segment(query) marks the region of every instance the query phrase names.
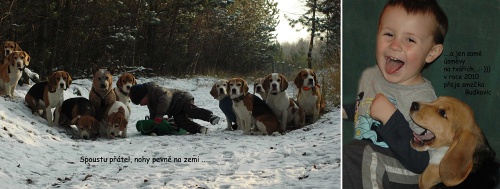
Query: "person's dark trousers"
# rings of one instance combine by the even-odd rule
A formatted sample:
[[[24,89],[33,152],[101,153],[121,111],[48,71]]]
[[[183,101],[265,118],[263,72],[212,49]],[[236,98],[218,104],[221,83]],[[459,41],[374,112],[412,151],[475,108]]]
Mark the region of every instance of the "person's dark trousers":
[[[174,118],[174,122],[180,127],[191,133],[199,133],[199,128],[200,130],[201,125],[191,120],[190,118],[203,120],[209,122],[210,118],[211,118],[212,112],[209,110],[197,107],[198,106],[194,105],[194,101],[190,101],[183,106],[183,110],[178,114],[173,116]]]

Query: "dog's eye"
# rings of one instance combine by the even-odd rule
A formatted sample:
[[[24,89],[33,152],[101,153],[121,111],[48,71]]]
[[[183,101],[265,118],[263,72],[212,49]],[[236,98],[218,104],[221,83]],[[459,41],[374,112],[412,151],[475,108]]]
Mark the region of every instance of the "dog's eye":
[[[447,118],[446,111],[441,109],[437,111],[439,112],[439,113],[442,117]]]
[[[280,78],[279,80],[278,78],[277,82],[281,82]]]

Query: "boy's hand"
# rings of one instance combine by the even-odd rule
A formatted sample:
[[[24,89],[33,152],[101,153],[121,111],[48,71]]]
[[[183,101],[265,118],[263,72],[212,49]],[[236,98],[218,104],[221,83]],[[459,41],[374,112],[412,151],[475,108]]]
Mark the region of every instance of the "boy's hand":
[[[385,125],[389,119],[396,110],[396,108],[384,95],[379,93],[380,94],[377,94],[372,102],[372,104],[370,107],[370,116],[375,119],[380,121]]]

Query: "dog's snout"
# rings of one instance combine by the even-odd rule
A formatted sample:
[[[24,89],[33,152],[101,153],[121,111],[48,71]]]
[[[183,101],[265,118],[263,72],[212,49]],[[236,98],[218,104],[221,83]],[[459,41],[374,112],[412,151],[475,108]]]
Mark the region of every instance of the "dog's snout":
[[[236,94],[236,89],[233,88],[231,91],[233,94]]]
[[[415,111],[420,109],[420,106],[418,102],[412,102],[411,106],[411,110],[414,110]]]
[[[62,82],[60,85],[61,88],[64,88],[64,84]]]
[[[261,90],[261,86],[257,86],[257,90],[260,91]]]
[[[273,83],[272,86],[274,88],[278,87],[277,86],[277,84]]]
[[[313,83],[314,81],[311,77],[309,80],[309,83]]]
[[[83,139],[87,140],[89,137],[86,135],[82,136]]]
[[[105,84],[101,84],[100,87],[104,89],[105,87],[106,89],[106,85]]]
[[[131,87],[132,86],[127,86],[125,87],[129,90]]]

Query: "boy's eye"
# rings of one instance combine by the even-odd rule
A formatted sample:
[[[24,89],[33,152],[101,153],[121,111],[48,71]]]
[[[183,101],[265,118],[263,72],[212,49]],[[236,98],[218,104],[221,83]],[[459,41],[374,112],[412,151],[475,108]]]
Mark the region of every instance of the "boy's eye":
[[[411,38],[408,38],[407,41],[411,43],[416,43],[416,41]]]
[[[382,35],[386,36],[393,37],[393,34],[391,33],[385,33]]]

